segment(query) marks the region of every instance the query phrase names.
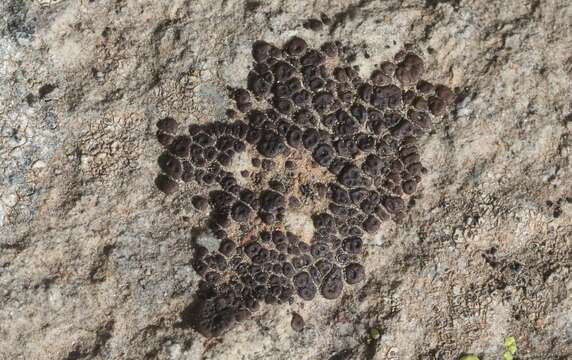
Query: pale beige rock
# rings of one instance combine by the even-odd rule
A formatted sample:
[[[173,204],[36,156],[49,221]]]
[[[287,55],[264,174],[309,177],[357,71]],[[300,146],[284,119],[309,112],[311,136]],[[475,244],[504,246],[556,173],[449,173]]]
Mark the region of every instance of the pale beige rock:
[[[454,359],[470,351],[494,359],[502,357],[504,336],[515,336],[521,359],[563,359],[571,357],[572,178],[570,156],[572,139],[572,5],[569,0],[381,1],[277,1],[234,0],[160,1],[46,1],[6,0],[0,4],[0,176],[0,359]],[[425,60],[425,78],[455,88],[456,100],[452,112],[423,140],[422,159],[429,171],[407,216],[401,224],[387,224],[367,246],[366,283],[350,288],[337,301],[294,302],[291,306],[266,307],[218,341],[207,341],[191,330],[179,327],[181,313],[192,299],[199,278],[190,267],[192,230],[201,217],[190,204],[191,191],[165,198],[153,185],[160,148],[154,137],[156,120],[169,115],[184,125],[223,119],[228,100],[226,86],[244,85],[253,41],[261,39],[281,44],[294,34],[305,38],[312,47],[331,39],[355,46],[362,76],[404,48],[417,50]],[[331,31],[313,32],[301,27],[303,19],[318,16],[323,11],[333,19]],[[290,330],[291,311],[304,316],[306,327],[302,334]],[[41,99],[38,89],[48,83],[56,88]],[[379,340],[367,339],[370,326],[381,330]],[[309,227],[303,220],[291,219],[292,226]],[[240,166],[249,167],[246,157]]]

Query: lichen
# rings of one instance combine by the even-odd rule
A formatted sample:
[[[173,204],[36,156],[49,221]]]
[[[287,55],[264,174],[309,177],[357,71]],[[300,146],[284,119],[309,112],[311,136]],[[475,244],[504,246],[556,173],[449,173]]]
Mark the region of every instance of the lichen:
[[[293,37],[281,48],[263,41],[256,41],[252,48],[253,68],[248,75],[246,88],[232,89],[231,95],[236,107],[227,111],[229,121],[190,125],[184,135],[174,118],[165,118],[158,122],[157,139],[167,150],[158,158],[162,172],[156,179],[157,188],[169,195],[186,183],[197,184],[204,193],[193,196],[192,203],[197,211],[206,213],[205,224],[220,241],[219,250],[210,252],[199,244],[195,245],[193,267],[202,277],[196,299],[187,310],[191,324],[196,330],[208,337],[221,335],[236,322],[247,318],[263,304],[287,304],[296,296],[310,302],[318,295],[331,300],[338,299],[345,289],[365,280],[366,270],[363,265],[364,240],[377,233],[384,221],[398,221],[405,215],[407,198],[415,193],[426,169],[420,162],[418,136],[428,132],[435,118],[444,114],[454,95],[447,87],[422,80],[425,67],[423,60],[413,52],[400,52],[393,61],[384,61],[373,71],[369,80],[360,79],[357,69],[348,65],[340,54],[340,43],[328,42],[314,50],[301,38]],[[313,210],[311,216],[314,232],[311,239],[303,239],[286,227],[285,220],[290,210],[305,207]],[[240,185],[231,169],[237,154],[246,153],[251,157],[254,171],[242,173],[248,186]],[[295,317],[293,326],[297,331],[303,329],[303,319]]]

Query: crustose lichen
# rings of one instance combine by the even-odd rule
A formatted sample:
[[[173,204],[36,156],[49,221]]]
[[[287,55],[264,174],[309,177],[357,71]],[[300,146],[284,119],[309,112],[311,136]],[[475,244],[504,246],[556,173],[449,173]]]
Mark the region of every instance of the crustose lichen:
[[[383,221],[401,219],[405,210],[405,199],[415,192],[425,170],[420,161],[417,137],[430,129],[435,118],[443,115],[454,96],[449,88],[422,80],[425,66],[421,58],[414,53],[400,52],[393,61],[382,62],[365,80],[341,58],[339,43],[329,42],[314,50],[301,38],[293,37],[281,48],[263,41],[255,42],[252,49],[253,68],[248,76],[246,89],[233,89],[232,96],[237,107],[229,112],[230,121],[190,125],[187,134],[179,134],[179,126],[174,119],[166,118],[158,122],[157,138],[166,150],[158,160],[163,173],[156,178],[156,186],[168,195],[185,183],[199,184],[204,194],[193,196],[192,203],[197,210],[207,214],[207,226],[220,241],[219,250],[210,252],[197,244],[192,266],[202,277],[197,297],[188,310],[191,325],[205,336],[217,336],[258,309],[261,304],[278,304],[292,301],[295,295],[308,302],[319,295],[327,299],[339,299],[345,286],[362,282],[366,275],[361,260],[365,239],[378,231]],[[305,239],[287,226],[289,211],[304,211],[312,212],[313,234]],[[249,185],[240,185],[232,171],[233,161],[238,153],[248,153],[255,171],[240,173]],[[301,318],[295,320],[296,328],[303,328]]]

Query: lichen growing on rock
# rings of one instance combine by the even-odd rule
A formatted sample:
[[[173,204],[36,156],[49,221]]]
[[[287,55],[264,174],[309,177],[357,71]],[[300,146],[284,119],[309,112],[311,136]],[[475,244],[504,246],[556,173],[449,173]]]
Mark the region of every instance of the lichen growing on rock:
[[[301,38],[293,37],[281,48],[263,41],[256,41],[251,49],[254,63],[247,79],[247,88],[230,89],[236,108],[228,111],[230,121],[191,125],[183,132],[173,118],[164,118],[157,123],[157,139],[167,150],[158,158],[162,172],[156,179],[157,188],[170,195],[185,183],[197,183],[205,193],[193,196],[192,205],[206,215],[206,225],[220,242],[218,250],[210,251],[200,245],[195,245],[193,267],[202,278],[196,298],[187,311],[191,326],[207,337],[219,336],[236,322],[247,318],[263,304],[279,304],[291,302],[294,296],[310,302],[318,295],[331,300],[339,298],[346,287],[361,283],[367,276],[361,261],[365,240],[376,233],[384,221],[402,219],[407,198],[415,193],[425,169],[421,163],[416,139],[429,130],[434,119],[444,114],[453,97],[450,89],[421,80],[425,67],[422,58],[411,52],[398,53],[394,61],[382,62],[366,81],[360,77],[357,70],[343,61],[338,43],[328,42],[314,50]],[[310,207],[314,231],[311,238],[305,239],[286,228],[285,220],[290,210],[304,206]],[[241,153],[248,154],[256,171],[242,173],[249,185],[240,185],[232,170],[233,160]]]

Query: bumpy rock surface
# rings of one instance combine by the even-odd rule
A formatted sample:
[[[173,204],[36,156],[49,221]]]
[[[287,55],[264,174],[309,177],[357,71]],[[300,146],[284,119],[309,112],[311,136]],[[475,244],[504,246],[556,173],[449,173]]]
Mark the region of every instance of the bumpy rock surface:
[[[109,1],[7,0],[0,3],[0,307],[0,359],[455,359],[468,352],[485,358],[502,358],[504,336],[515,336],[520,359],[565,359],[571,357],[572,187],[570,157],[572,121],[572,5],[565,0],[453,1],[206,1]]]

